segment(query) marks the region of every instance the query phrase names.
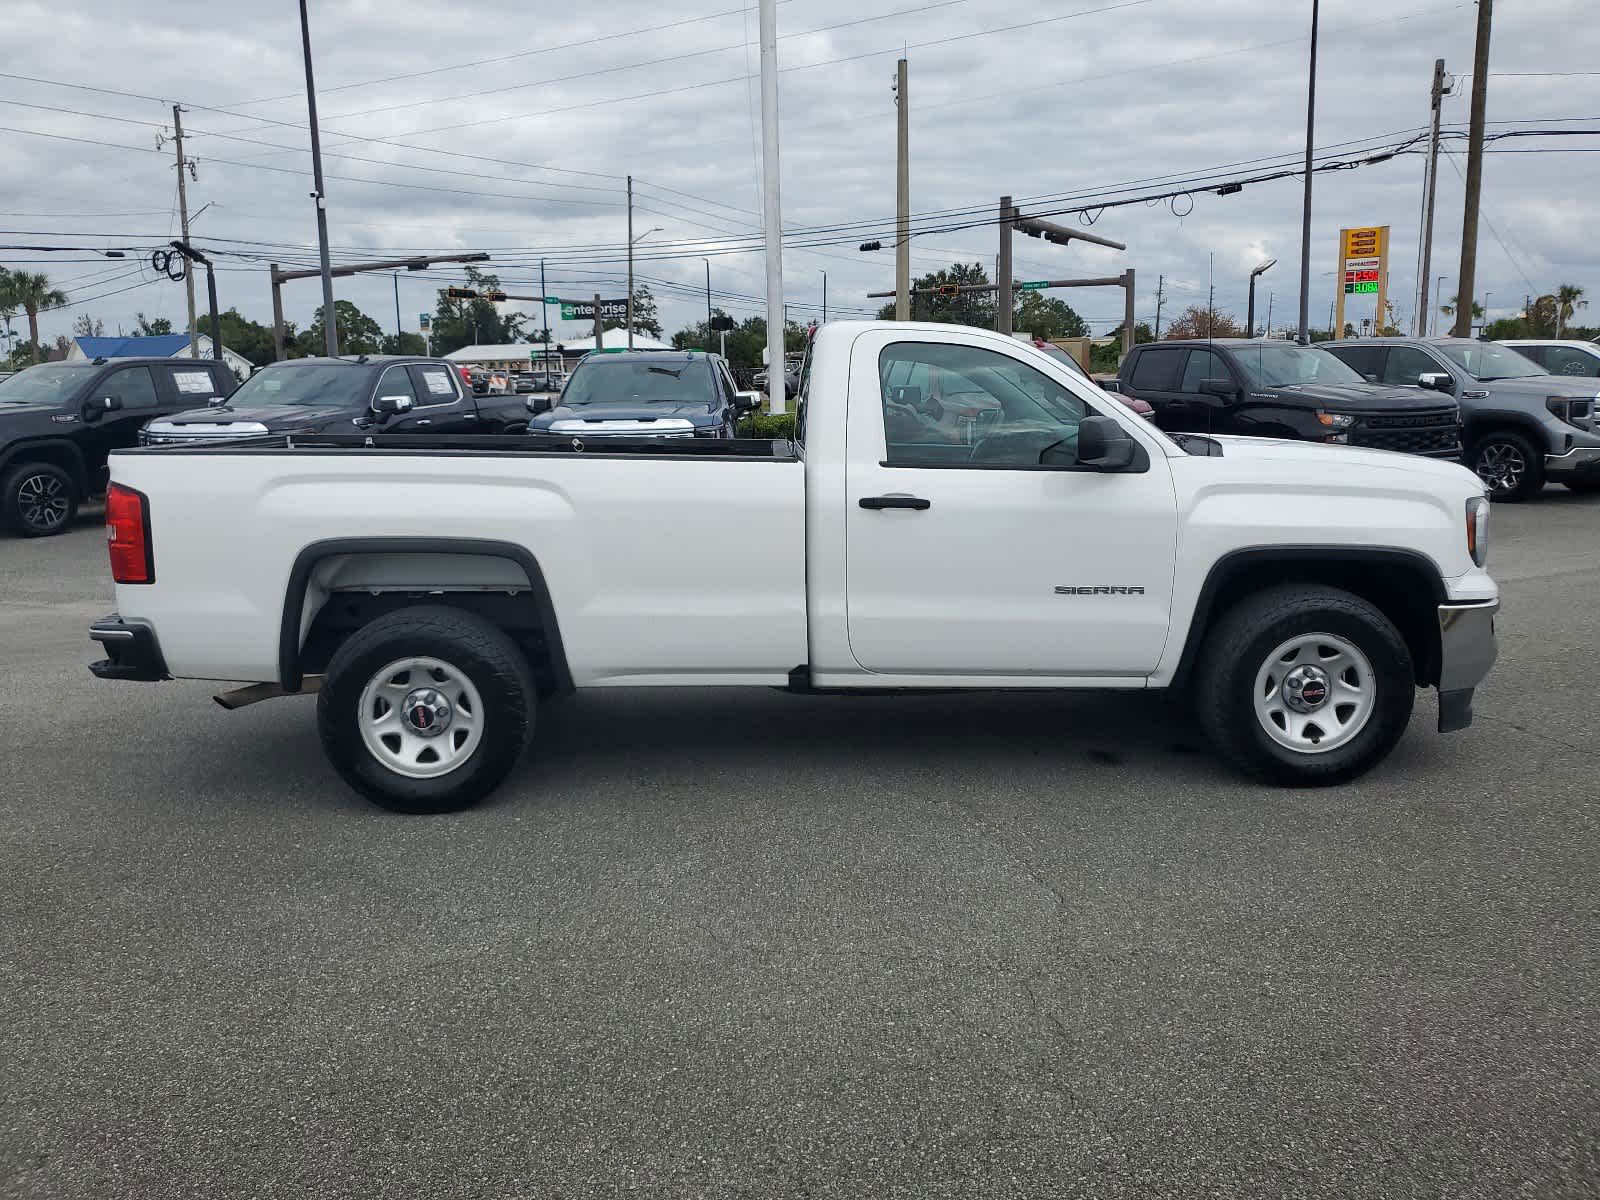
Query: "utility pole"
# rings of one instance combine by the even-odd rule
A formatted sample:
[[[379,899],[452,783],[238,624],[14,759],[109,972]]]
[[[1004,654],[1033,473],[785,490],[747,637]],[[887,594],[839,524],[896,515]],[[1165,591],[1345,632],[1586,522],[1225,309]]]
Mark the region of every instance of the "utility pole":
[[[705,266],[706,284],[707,322],[708,344],[711,330],[711,324],[713,317],[711,280],[711,266],[709,258],[702,258]],[[706,350],[710,348],[709,343]]]
[[[192,168],[185,160],[183,149],[183,134],[181,122],[181,105],[173,104],[174,132],[177,156],[178,192],[182,237],[185,244],[190,242],[190,227],[186,193],[185,172]],[[195,289],[192,271],[186,269],[185,278],[190,358],[198,358]]]
[[[401,353],[401,340],[403,332],[398,285],[398,272],[393,276],[396,325],[396,353]]]
[[[551,339],[549,321],[548,291],[546,281],[544,259],[540,259],[541,286],[541,310],[543,317],[545,355],[545,366],[548,370]]]
[[[1435,301],[1442,299],[1442,281],[1449,276],[1441,274],[1435,278],[1434,291]],[[1435,333],[1437,333],[1437,317],[1430,313]]]
[[[1466,174],[1461,256],[1458,279],[1458,298],[1453,335],[1463,338],[1471,336],[1472,318],[1471,308],[1475,285],[1476,250],[1479,216],[1479,203],[1482,174],[1488,71],[1493,0],[1478,0],[1478,12],[1470,113],[1468,162]]]
[[[822,322],[825,324],[827,320],[827,272],[821,270],[822,282]]]
[[[1303,192],[1303,216],[1298,330],[1297,337],[1300,344],[1309,344],[1309,315],[1310,259],[1313,171],[1313,146],[1319,12],[1319,0],[1312,0],[1312,21],[1309,51],[1308,94]]]
[[[1263,335],[1270,338],[1272,329],[1272,320],[1273,302],[1275,293],[1269,291],[1269,300],[1266,323],[1266,327]]]
[[[1012,238],[1015,213],[1010,195],[1001,196],[998,218],[999,228],[999,250],[997,266],[996,330],[1009,336],[1013,330],[1013,258]]]
[[[763,165],[763,208],[766,276],[768,384],[769,412],[780,414],[786,411],[785,398],[786,384],[784,351],[782,234],[776,0],[760,0],[759,15]]]
[[[910,281],[909,222],[910,200],[908,131],[909,125],[908,88],[908,62],[903,57],[898,61],[895,91],[897,113],[897,212],[896,235],[896,287],[895,320],[906,321],[910,319]]]
[[[338,357],[338,344],[326,215],[325,194],[307,7],[307,0],[299,0],[307,94],[309,127],[315,191],[313,197],[316,207],[323,300],[325,346],[328,357]]]
[[[1449,91],[1445,84],[1444,59],[1436,59],[1431,92],[1431,131],[1424,191],[1424,218],[1421,242],[1421,263],[1419,273],[1419,298],[1414,330],[1416,336],[1427,336],[1427,318],[1429,303],[1429,282],[1431,270],[1431,248],[1434,220],[1442,99]]]
[[[633,189],[631,173],[627,177],[627,234],[628,240],[627,263],[626,336],[627,348],[631,350],[633,346],[633,334],[634,304],[633,299],[634,285]]]
[[[603,345],[603,335],[604,331],[601,310],[601,295],[597,292],[594,296],[594,350],[599,351]]]
[[[1158,288],[1156,300],[1156,308],[1154,334],[1155,339],[1159,341],[1162,308],[1164,299],[1164,273],[1158,277]]]

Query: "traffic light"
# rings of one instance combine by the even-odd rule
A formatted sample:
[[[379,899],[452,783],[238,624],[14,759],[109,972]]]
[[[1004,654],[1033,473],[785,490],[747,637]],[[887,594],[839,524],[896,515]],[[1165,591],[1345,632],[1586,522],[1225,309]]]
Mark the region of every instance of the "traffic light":
[[[859,251],[864,252],[881,250],[882,245],[881,241],[874,240],[860,244]]]
[[[736,322],[731,316],[724,315],[711,318],[709,329],[713,332],[733,331],[736,327]]]
[[[962,288],[959,284],[948,284],[940,284],[937,289],[937,294],[946,297],[954,297],[959,296]]]
[[[446,289],[447,297],[451,299],[476,299],[478,294],[474,289],[457,287],[450,287]]]
[[[502,291],[490,291],[481,293],[480,298],[492,302],[497,303],[506,301],[507,295]]]

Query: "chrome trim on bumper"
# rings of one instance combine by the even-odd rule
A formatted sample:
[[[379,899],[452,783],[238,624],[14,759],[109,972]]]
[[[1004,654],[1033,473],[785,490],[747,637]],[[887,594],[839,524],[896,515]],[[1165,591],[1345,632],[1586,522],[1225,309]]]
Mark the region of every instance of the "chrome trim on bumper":
[[[1577,447],[1561,455],[1549,454],[1545,455],[1544,462],[1546,472],[1559,474],[1572,472],[1584,468],[1600,465],[1600,447]]]
[[[1438,732],[1450,732],[1468,727],[1472,720],[1472,700],[1474,689],[1486,677],[1498,656],[1494,620],[1501,603],[1497,600],[1448,604],[1438,606],[1441,652],[1438,685],[1440,706]]]

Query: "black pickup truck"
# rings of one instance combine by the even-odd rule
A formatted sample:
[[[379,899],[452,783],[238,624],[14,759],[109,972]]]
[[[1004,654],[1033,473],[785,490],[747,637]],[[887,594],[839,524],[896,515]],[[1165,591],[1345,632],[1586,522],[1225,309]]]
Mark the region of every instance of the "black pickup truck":
[[[140,444],[164,444],[289,433],[381,432],[388,434],[421,434],[522,433],[527,427],[525,400],[514,396],[473,397],[464,386],[459,369],[443,359],[402,356],[361,356],[355,357],[297,359],[271,364],[257,371],[229,397],[204,408],[150,421],[141,432]]]
[[[1276,339],[1163,340],[1134,346],[1118,372],[1122,390],[1151,404],[1158,427],[1172,432],[1261,436],[1344,444],[1398,451],[1454,461],[1461,456],[1461,415],[1453,397],[1401,387],[1373,384],[1327,350]]]
[[[0,381],[0,525],[25,538],[62,533],[71,523],[82,500],[105,490],[109,452],[134,447],[147,420],[229,395],[237,382],[224,363],[208,359],[138,357],[37,364]]]

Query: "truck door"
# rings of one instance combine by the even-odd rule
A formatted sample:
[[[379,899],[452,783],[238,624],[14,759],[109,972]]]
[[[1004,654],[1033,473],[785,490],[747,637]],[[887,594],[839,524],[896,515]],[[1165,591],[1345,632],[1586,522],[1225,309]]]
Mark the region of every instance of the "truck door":
[[[1064,379],[978,337],[951,332],[929,341],[891,331],[875,331],[856,339],[852,353],[846,448],[847,628],[852,656],[866,670],[890,674],[977,676],[1139,676],[1154,670],[1167,638],[1177,522],[1175,497],[1165,452],[1153,434],[1130,429],[1143,451],[1137,469],[1108,474],[1070,465],[1082,417],[1113,412],[1091,403]],[[1040,451],[1051,446],[1067,465],[1042,465]]]
[[[408,368],[413,380],[418,407],[412,415],[413,423],[426,432],[451,434],[483,432],[488,433],[498,432],[498,421],[482,419],[482,411],[487,408],[501,414],[507,406],[506,398],[480,406],[472,398],[463,396],[463,389],[458,387],[449,367],[437,364],[413,364]]]
[[[160,397],[149,365],[131,365],[110,370],[99,378],[87,397],[92,403],[101,404],[105,398],[114,397],[120,402],[121,408],[107,412],[87,427],[90,432],[81,444],[91,473],[91,486],[98,490],[105,480],[97,474],[105,469],[109,451],[135,447],[141,426],[160,412]]]

